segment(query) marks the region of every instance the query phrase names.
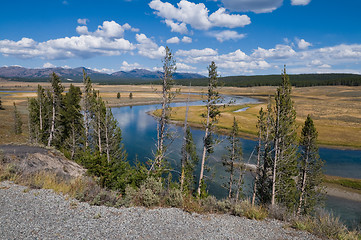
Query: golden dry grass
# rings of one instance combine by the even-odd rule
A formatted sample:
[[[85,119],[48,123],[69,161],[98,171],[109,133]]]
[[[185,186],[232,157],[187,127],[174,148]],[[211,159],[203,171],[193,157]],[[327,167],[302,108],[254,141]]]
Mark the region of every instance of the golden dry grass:
[[[316,87],[294,88],[292,94],[297,114],[296,121],[299,127],[298,129],[299,133],[308,114],[310,114],[314,120],[317,129],[319,133],[319,143],[323,145],[327,145],[357,148],[361,148],[361,86],[354,87],[340,86],[322,86]],[[221,110],[221,117],[217,126],[222,129],[230,129],[232,125],[234,116],[239,121],[239,125],[242,133],[247,135],[252,134],[254,137],[257,131],[256,126],[258,113],[261,107],[266,108],[268,96],[273,96],[277,87],[228,88],[220,89],[221,94],[240,95],[258,98],[265,103],[254,105],[246,105],[250,108],[243,112],[235,113],[233,111],[246,106],[230,107]],[[205,107],[190,107],[190,122],[199,127],[203,120],[200,113],[205,111]],[[183,121],[185,110],[184,108],[177,108],[172,116],[172,120]]]

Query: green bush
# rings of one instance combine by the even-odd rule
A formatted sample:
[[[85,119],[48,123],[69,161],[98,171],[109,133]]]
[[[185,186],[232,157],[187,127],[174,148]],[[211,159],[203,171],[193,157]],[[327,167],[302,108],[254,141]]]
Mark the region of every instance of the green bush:
[[[356,231],[348,231],[345,225],[341,223],[338,217],[334,217],[333,214],[328,213],[323,210],[317,212],[315,216],[299,216],[298,218],[294,218],[291,223],[291,226],[297,229],[301,230],[305,230],[318,236],[322,238],[337,239],[343,240],[350,239],[350,240],[355,239],[353,240],[361,239],[361,234]]]
[[[201,200],[201,205],[203,208],[205,212],[213,213],[214,211],[215,213],[218,208],[218,203],[217,199],[213,196],[209,196]]]
[[[146,179],[142,185],[145,189],[151,189],[154,194],[159,195],[163,192],[163,185],[160,179],[158,180],[153,177],[150,177]]]
[[[242,201],[241,203],[241,207],[243,211],[243,216],[247,217],[246,218],[258,220],[262,220],[266,218],[268,214],[266,210],[263,207],[256,205],[253,206],[249,201]]]
[[[141,188],[140,191],[141,197],[140,197],[142,205],[146,206],[147,207],[156,206],[154,205],[159,205],[160,199],[158,195],[154,194],[154,193],[151,189],[147,189]]]
[[[183,197],[182,193],[179,189],[175,188],[172,188],[167,195],[166,201],[166,205],[173,207],[182,207],[183,205]]]
[[[217,207],[219,212],[224,213],[230,213],[232,208],[233,208],[233,204],[229,199],[225,199],[221,201],[218,201],[217,203]]]

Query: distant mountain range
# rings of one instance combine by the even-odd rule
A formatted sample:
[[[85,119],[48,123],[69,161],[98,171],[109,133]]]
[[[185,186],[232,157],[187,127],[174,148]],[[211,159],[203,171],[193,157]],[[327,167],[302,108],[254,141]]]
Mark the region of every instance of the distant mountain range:
[[[82,67],[74,68],[59,68],[61,67],[54,68],[32,69],[16,66],[11,66],[9,67],[0,67],[0,77],[9,79],[31,81],[43,81],[49,78],[51,73],[55,72],[57,74],[65,81],[73,81],[77,82],[82,81],[83,75],[83,70],[91,77],[92,81],[99,82],[117,82],[121,83],[125,81],[128,82],[132,82],[131,79],[135,82],[149,82],[153,81],[160,80],[163,72],[157,71],[151,71],[144,69],[136,69],[129,71],[121,71],[110,74],[103,73]],[[176,79],[195,79],[204,78],[204,76],[199,74],[189,73],[180,73],[176,72],[173,76],[175,80]]]

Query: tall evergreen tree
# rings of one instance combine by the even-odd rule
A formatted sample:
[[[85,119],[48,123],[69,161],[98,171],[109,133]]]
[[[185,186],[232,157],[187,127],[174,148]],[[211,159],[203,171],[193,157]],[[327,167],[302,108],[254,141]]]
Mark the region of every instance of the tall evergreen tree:
[[[196,151],[196,147],[194,143],[192,134],[188,125],[189,102],[190,96],[189,92],[187,100],[185,117],[184,126],[184,139],[182,147],[181,171],[180,182],[181,191],[187,193],[192,193],[194,189],[194,168],[198,161],[198,157]]]
[[[32,98],[28,100],[29,122],[29,136],[31,141],[37,143],[47,144],[48,139],[50,130],[49,128],[51,123],[50,118],[52,106],[51,108],[51,100],[45,92],[45,90],[42,86],[38,85],[37,92],[37,98]]]
[[[117,122],[112,113],[110,108],[107,108],[106,111],[104,124],[105,146],[105,151],[107,155],[107,161],[110,163],[112,159],[123,160],[126,158],[126,154],[123,148],[123,146],[121,142],[122,140],[121,130]]]
[[[14,131],[16,135],[18,135],[22,133],[22,128],[23,122],[22,122],[20,114],[18,110],[17,109],[15,102],[13,103],[14,107]]]
[[[181,185],[181,189],[184,193],[188,193],[191,194],[195,189],[195,177],[194,175],[195,167],[197,164],[199,159],[196,150],[196,146],[194,142],[192,134],[189,126],[186,126],[185,139],[184,146],[183,144],[182,151],[182,162],[181,177],[180,181]]]
[[[60,78],[53,72],[51,76],[51,98],[52,102],[51,107],[52,105],[51,114],[52,112],[51,121],[48,142],[47,146],[49,147],[55,144],[52,142],[55,140],[59,141],[56,143],[60,143],[58,138],[61,134],[62,130],[59,128],[60,124],[60,112],[62,101],[62,94],[64,90],[64,88],[61,84]]]
[[[28,115],[29,121],[29,138],[30,142],[38,144],[39,142],[40,144],[40,133],[39,128],[40,130],[39,123],[39,116],[38,112],[39,106],[37,101],[35,98],[32,98],[28,99],[28,105],[29,117]]]
[[[164,167],[165,162],[165,158],[167,146],[165,144],[165,140],[169,135],[167,132],[166,126],[168,122],[170,116],[171,110],[170,104],[173,99],[175,95],[170,91],[174,83],[173,75],[176,70],[176,64],[173,55],[168,47],[166,47],[165,52],[165,56],[163,60],[163,69],[162,86],[162,90],[161,111],[159,119],[158,117],[157,132],[157,141],[156,146],[157,148],[154,161],[151,164],[150,171],[161,172]]]
[[[97,91],[93,90],[93,94],[92,109],[93,115],[91,123],[92,129],[92,144],[93,148],[101,154],[102,154],[104,150],[104,146],[105,142],[104,143],[105,135],[104,126],[106,115],[106,107],[104,102]]]
[[[220,116],[219,106],[216,104],[220,102],[220,96],[217,90],[218,84],[218,76],[216,63],[212,62],[208,68],[209,73],[208,82],[208,86],[207,99],[205,100],[206,104],[206,114],[202,114],[205,119],[204,125],[205,129],[205,135],[203,139],[204,144],[201,162],[201,167],[197,191],[198,196],[201,197],[201,189],[204,189],[204,177],[205,163],[209,156],[213,152],[214,142],[213,135],[214,129],[214,125],[218,120],[219,114]]]
[[[267,112],[263,113],[265,116],[259,118],[259,122],[258,127],[261,128],[261,144],[259,152],[260,158],[259,167],[257,167],[258,177],[257,183],[255,181],[256,187],[256,196],[260,204],[269,204],[271,200],[272,184],[272,134],[271,136],[272,130],[272,111],[271,100],[269,100],[267,108]]]
[[[265,128],[265,117],[266,113],[262,110],[264,109],[262,107],[259,112],[257,127],[258,129],[258,136],[257,155],[256,170],[254,183],[253,188],[252,200],[251,202],[253,206],[255,203],[257,192],[257,185],[259,181],[260,177],[261,169],[261,163],[262,147],[264,138]]]
[[[313,211],[315,206],[322,202],[323,198],[320,185],[322,181],[322,170],[323,162],[320,158],[318,153],[317,138],[318,134],[314,125],[312,118],[308,115],[301,133],[300,145],[301,151],[301,156],[299,164],[299,178],[298,185],[299,195],[297,212],[298,214],[303,213],[307,214]]]
[[[242,182],[243,177],[242,172],[243,174],[242,152],[242,149],[240,141],[238,137],[239,132],[238,121],[237,123],[235,116],[234,119],[232,127],[230,136],[228,138],[229,146],[226,147],[227,151],[228,151],[228,155],[223,158],[223,164],[226,168],[226,170],[230,175],[228,183],[226,187],[228,190],[228,198],[232,198],[232,191],[236,185],[238,193],[239,192],[241,192],[241,184],[236,184],[235,183],[235,177],[236,169],[238,168],[240,172],[239,179],[240,183]]]
[[[271,204],[274,205],[277,201],[282,204],[286,205],[291,208],[295,206],[296,194],[296,187],[295,178],[297,174],[297,136],[295,119],[296,121],[296,114],[291,97],[291,86],[288,75],[287,76],[285,67],[282,76],[282,85],[276,90],[273,125],[273,147],[274,153],[272,165],[272,185]]]
[[[83,68],[83,77],[84,93],[83,102],[84,120],[85,140],[85,148],[87,149],[89,146],[91,129],[90,131],[91,124],[91,120],[93,116],[92,109],[92,105],[94,102],[94,98],[92,85],[90,77],[86,74],[85,70]]]
[[[61,109],[61,113],[63,125],[63,130],[64,128],[63,134],[64,148],[70,152],[70,158],[74,159],[75,154],[79,151],[83,143],[83,116],[81,111],[81,107],[80,103],[81,99],[81,91],[79,87],[74,87],[71,83],[69,90],[66,94],[63,100],[63,108]]]
[[[4,110],[4,106],[3,108],[1,97],[0,98],[0,110]]]

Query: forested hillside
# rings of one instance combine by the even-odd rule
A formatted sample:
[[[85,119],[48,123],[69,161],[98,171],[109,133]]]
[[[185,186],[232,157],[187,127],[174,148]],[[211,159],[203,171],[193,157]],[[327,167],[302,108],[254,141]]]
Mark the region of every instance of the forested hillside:
[[[289,75],[293,86],[300,87],[317,86],[332,85],[361,86],[361,75],[353,74],[338,74],[301,74]],[[280,85],[281,81],[278,75],[259,75],[255,76],[238,76],[220,77],[218,81],[223,82],[224,86],[241,87],[266,86],[276,86]],[[201,79],[182,79],[176,80],[176,83],[180,85],[184,85],[188,86],[190,83],[194,86],[207,86],[208,83],[206,77]]]

